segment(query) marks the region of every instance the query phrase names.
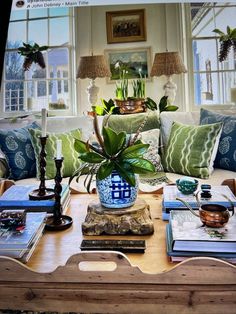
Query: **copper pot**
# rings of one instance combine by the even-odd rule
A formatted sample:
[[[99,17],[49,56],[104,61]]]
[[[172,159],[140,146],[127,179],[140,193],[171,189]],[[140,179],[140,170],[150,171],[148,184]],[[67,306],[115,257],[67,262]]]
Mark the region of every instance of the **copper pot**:
[[[198,217],[199,217],[203,224],[209,227],[218,228],[224,227],[232,216],[234,215],[234,206],[232,202],[229,198],[224,195],[223,196],[228,200],[231,205],[232,209],[232,212],[231,217],[228,208],[222,205],[218,204],[205,204],[201,205],[198,196],[201,191],[197,191],[196,196],[197,202],[199,206],[199,210],[198,212],[193,210],[189,204],[185,201],[179,198],[175,198],[178,200],[182,202],[191,212],[193,214]]]
[[[120,113],[123,114],[138,113],[147,111],[146,110],[145,99],[139,98],[141,99],[131,99],[123,100],[115,99],[115,101],[116,105],[120,108]]]

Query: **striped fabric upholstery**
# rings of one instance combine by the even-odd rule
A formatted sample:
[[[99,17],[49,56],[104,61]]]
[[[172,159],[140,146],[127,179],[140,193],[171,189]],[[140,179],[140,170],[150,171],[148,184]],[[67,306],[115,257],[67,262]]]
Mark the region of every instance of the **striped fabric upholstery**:
[[[166,171],[171,172],[202,178],[208,178],[213,169],[211,163],[212,156],[217,137],[221,131],[222,124],[218,123],[201,126],[186,125],[174,122],[172,126],[170,135],[165,152],[163,160],[163,165]]]
[[[46,170],[45,179],[54,179],[56,171],[54,159],[56,155],[56,145],[57,139],[62,140],[62,155],[64,158],[61,171],[62,177],[68,177],[72,175],[75,170],[79,168],[81,162],[78,158],[78,154],[74,148],[74,138],[81,139],[81,133],[79,129],[65,133],[49,133],[45,148],[47,156],[46,157]],[[40,140],[41,131],[33,129],[29,129],[31,137],[32,144],[34,148],[36,159],[37,177],[39,178],[40,174],[39,163],[39,157],[41,149]]]

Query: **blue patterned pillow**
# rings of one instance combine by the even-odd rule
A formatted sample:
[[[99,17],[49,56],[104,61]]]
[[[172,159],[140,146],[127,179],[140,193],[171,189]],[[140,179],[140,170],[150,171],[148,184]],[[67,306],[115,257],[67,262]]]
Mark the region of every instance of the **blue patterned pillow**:
[[[236,171],[236,116],[231,116],[213,112],[205,109],[201,109],[200,116],[200,124],[209,124],[219,122],[223,122],[223,127],[221,135],[218,149],[216,157],[214,164],[214,168],[219,168],[234,171]]]
[[[31,139],[30,135],[28,131],[29,128],[35,128],[33,129],[39,128],[38,123],[34,122],[27,127],[10,130],[0,130],[0,147],[5,155],[8,163],[9,169],[9,178],[15,180],[32,177],[36,176],[36,162],[33,147],[31,143]]]

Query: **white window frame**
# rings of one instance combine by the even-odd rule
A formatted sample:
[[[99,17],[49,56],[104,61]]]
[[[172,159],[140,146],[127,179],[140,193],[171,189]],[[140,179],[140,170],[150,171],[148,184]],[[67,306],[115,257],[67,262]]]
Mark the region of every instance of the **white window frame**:
[[[188,95],[187,100],[188,106],[187,110],[193,111],[197,111],[202,108],[215,109],[230,109],[235,108],[235,104],[195,104],[194,97],[194,73],[193,56],[193,52],[192,43],[196,38],[192,36],[191,17],[191,7],[190,3],[186,3],[188,4],[183,4],[183,9],[182,11],[183,15],[182,19],[184,24],[182,28],[185,28],[186,36],[185,49],[187,58],[188,78],[186,81],[186,89],[188,89]],[[217,36],[207,37],[197,37],[197,39],[213,39],[217,39],[217,44],[219,44]],[[210,73],[233,72],[233,70],[224,70],[226,71],[219,70],[215,70]],[[204,71],[198,71],[198,73],[207,73]],[[220,5],[227,7],[227,3],[223,4]]]
[[[70,95],[70,108],[63,110],[49,110],[49,115],[51,111],[53,115],[61,116],[76,115],[77,113],[77,98],[76,81],[75,79],[76,75],[75,66],[76,62],[75,57],[75,12],[74,8],[69,8],[69,11],[68,15],[49,16],[49,9],[44,9],[48,11],[47,16],[42,19],[48,19],[48,31],[47,36],[49,36],[50,29],[49,28],[49,20],[57,18],[68,17],[69,19],[69,45],[65,46],[68,50],[69,59],[68,66],[68,77],[65,79],[68,80],[68,87]],[[4,64],[2,76],[2,88],[0,96],[1,103],[4,104],[0,108],[0,116],[7,117],[15,116],[30,113],[32,113],[26,110],[22,111],[14,111],[4,112],[5,104],[5,83],[11,80],[5,80],[5,62]],[[13,21],[26,21],[26,35],[28,36],[29,21],[41,20],[42,18],[38,17],[36,18],[29,18],[29,9],[27,12],[27,17],[23,19],[15,20]],[[50,78],[48,74],[45,79],[35,79],[35,81],[44,81],[49,82]],[[17,49],[10,49],[6,48],[5,52],[13,51],[17,51]],[[63,46],[50,46],[50,48],[63,48]],[[26,108],[27,97],[25,97],[24,102],[24,108]],[[25,87],[28,80],[25,77],[24,82]],[[25,88],[26,92],[27,94],[27,88]],[[48,71],[47,66],[46,69]],[[48,90],[48,83],[47,88]],[[47,60],[44,61],[47,62]]]

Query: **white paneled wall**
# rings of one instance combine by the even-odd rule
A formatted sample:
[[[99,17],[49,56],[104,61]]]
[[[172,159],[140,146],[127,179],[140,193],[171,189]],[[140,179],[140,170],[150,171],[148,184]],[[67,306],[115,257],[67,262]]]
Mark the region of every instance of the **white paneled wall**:
[[[76,57],[78,65],[80,56],[91,54],[91,47],[94,54],[103,54],[105,49],[111,49],[147,47],[151,46],[151,62],[152,64],[155,52],[163,52],[168,48],[169,51],[181,51],[182,47],[181,26],[180,9],[179,4],[151,4],[147,5],[133,5],[82,7],[77,8],[77,19],[76,40],[78,44],[76,48]],[[134,9],[135,8],[145,8],[146,16],[147,42],[139,42],[112,44],[107,44],[106,31],[106,11],[114,11]],[[78,113],[82,113],[91,109],[87,99],[86,89],[89,83],[87,79],[81,80],[77,79],[78,105]],[[153,79],[147,82],[147,95],[157,101],[163,96],[163,92],[162,87],[166,80],[164,76]],[[96,84],[100,87],[99,98],[109,99],[115,97],[115,83],[107,83],[105,78],[96,79]],[[175,104],[184,110],[184,96],[183,75],[174,75],[173,79],[176,83],[178,87]],[[92,24],[92,33],[91,31]]]

